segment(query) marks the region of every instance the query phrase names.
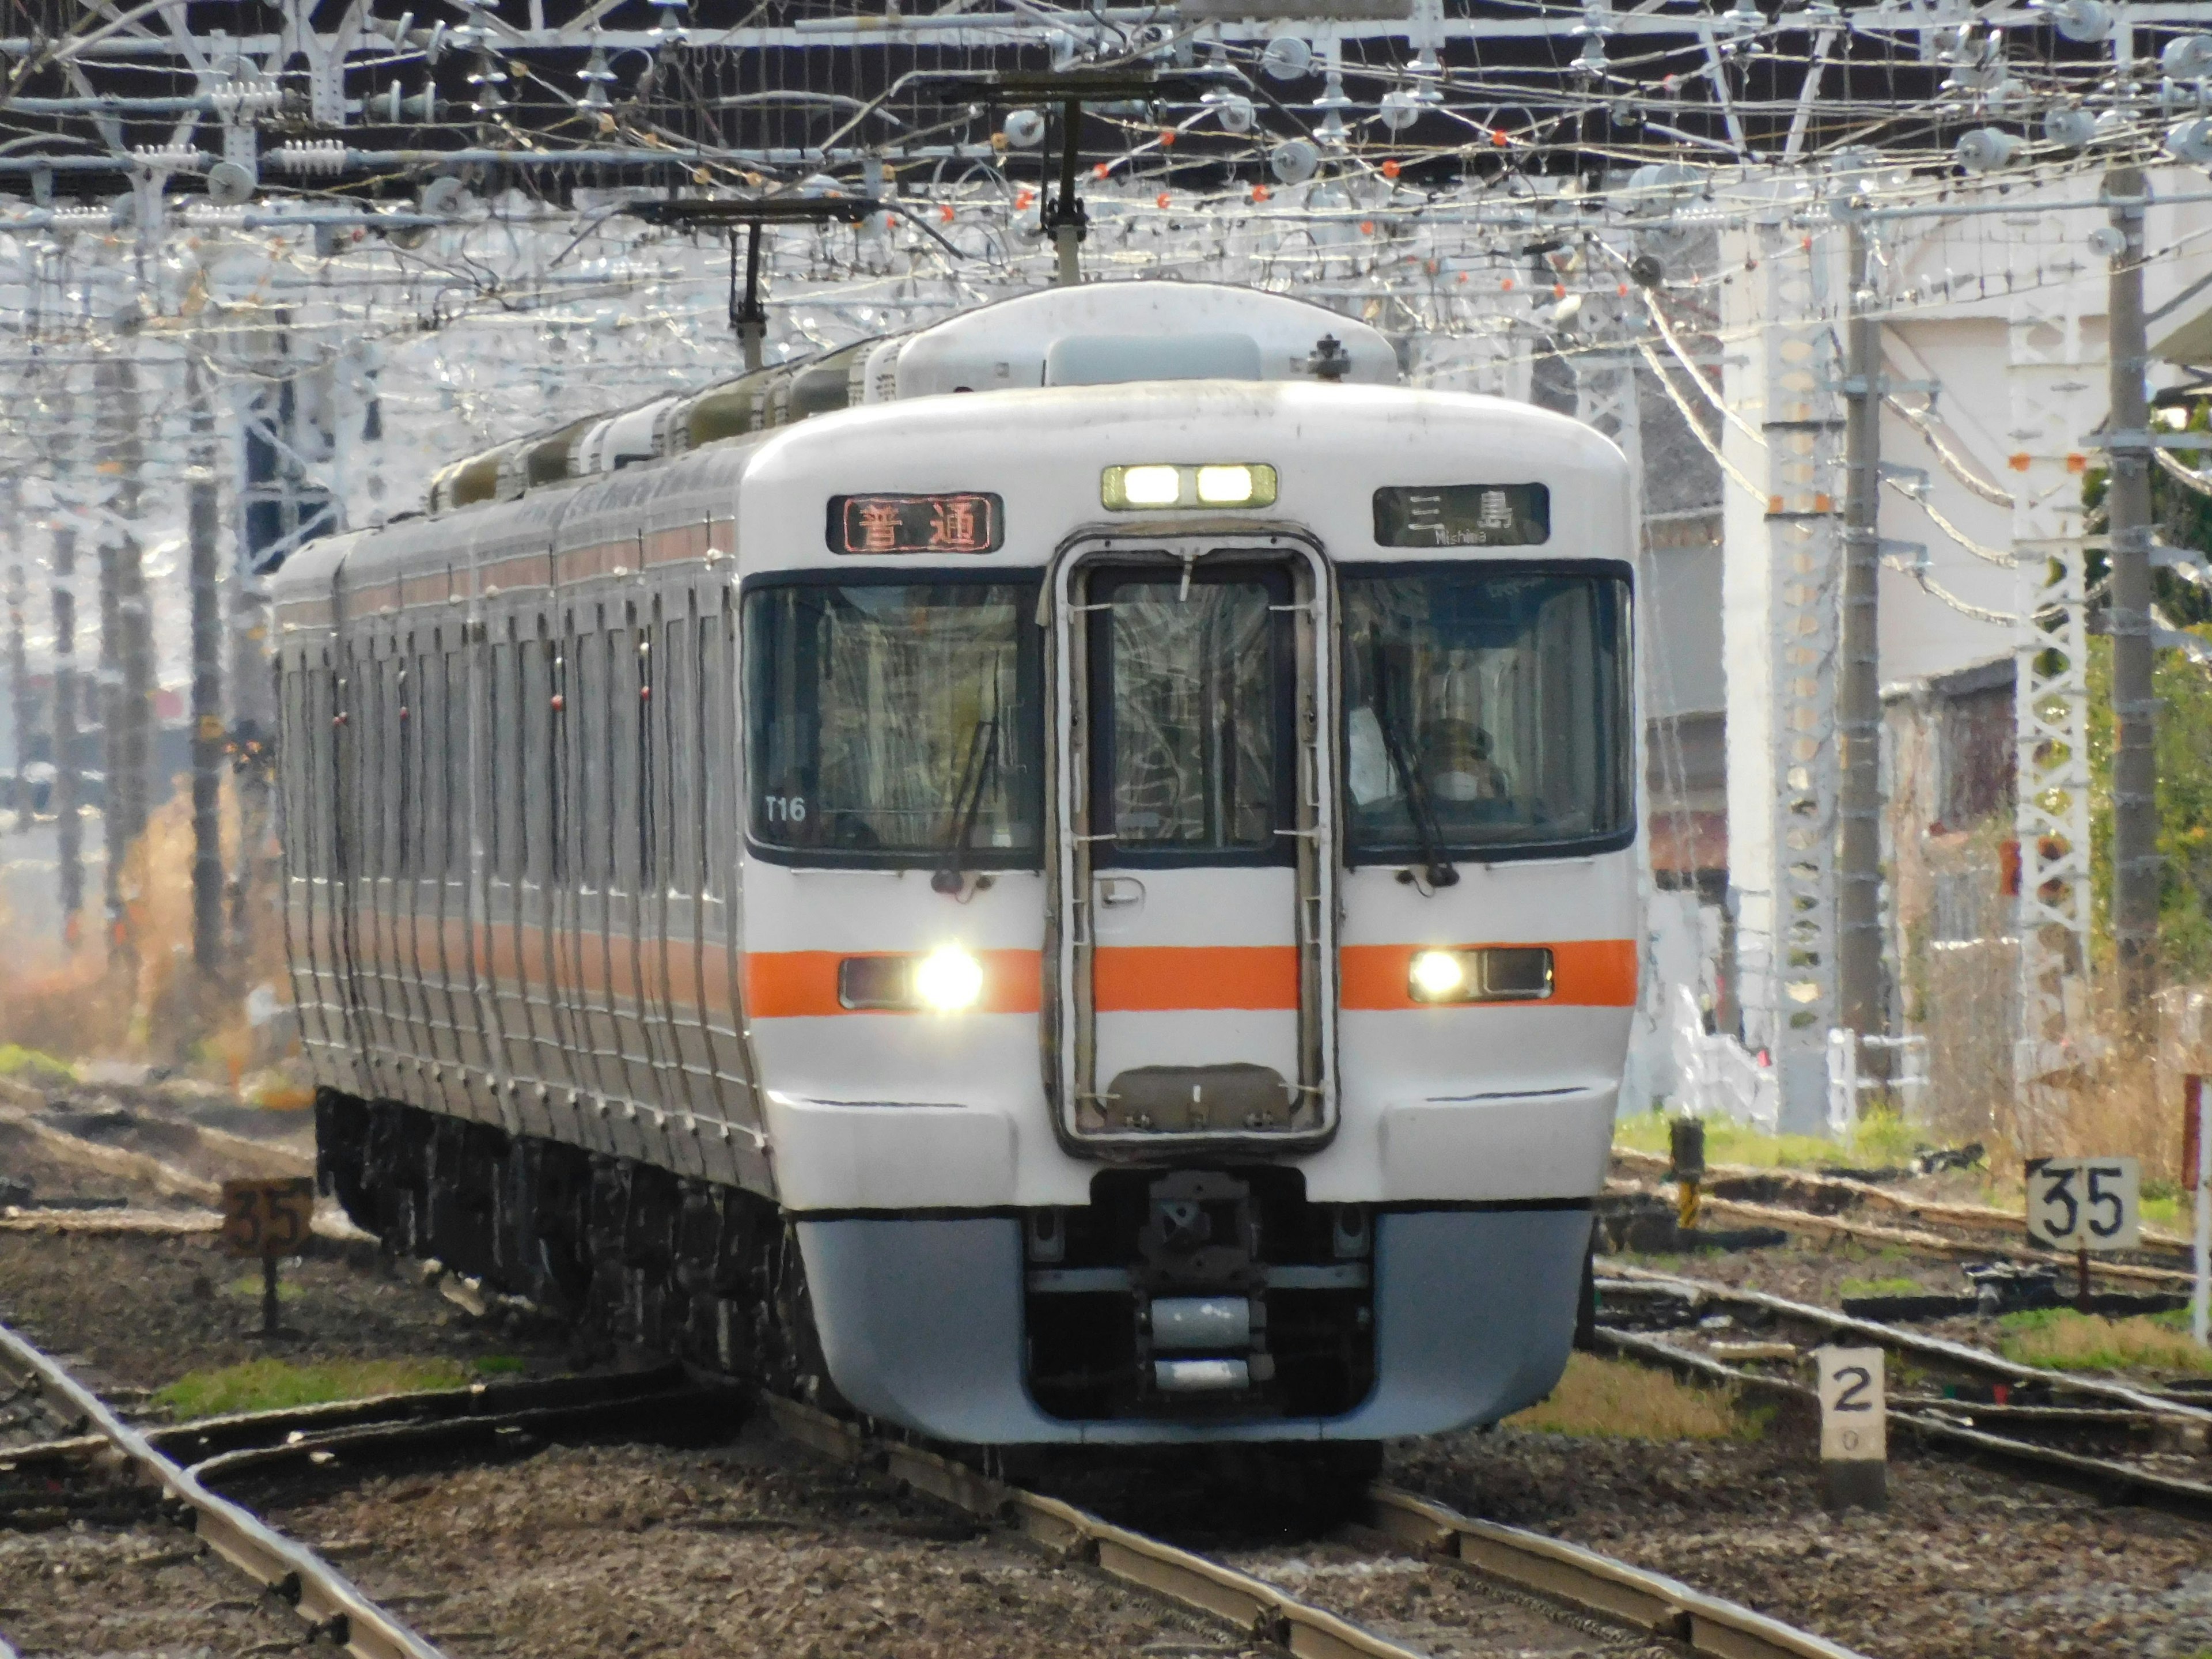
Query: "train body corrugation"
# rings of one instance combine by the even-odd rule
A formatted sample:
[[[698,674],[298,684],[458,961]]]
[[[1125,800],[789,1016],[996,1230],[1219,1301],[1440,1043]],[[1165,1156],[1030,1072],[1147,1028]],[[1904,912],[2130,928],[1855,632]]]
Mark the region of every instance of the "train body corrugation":
[[[510,489],[528,445],[450,470],[495,498],[311,545],[277,579],[288,930],[330,1185],[393,1242],[783,1387],[827,1382],[858,1407],[951,1441],[1373,1440],[1496,1418],[1546,1391],[1565,1361],[1635,997],[1638,928],[1628,485],[1619,451],[1577,422],[1498,400],[1403,390],[1372,331],[1273,296],[1137,285],[1016,301],[843,360],[849,406],[641,465]],[[1111,380],[1115,361],[1170,374],[1178,348],[1206,379]],[[612,455],[602,422],[565,429],[565,456]]]

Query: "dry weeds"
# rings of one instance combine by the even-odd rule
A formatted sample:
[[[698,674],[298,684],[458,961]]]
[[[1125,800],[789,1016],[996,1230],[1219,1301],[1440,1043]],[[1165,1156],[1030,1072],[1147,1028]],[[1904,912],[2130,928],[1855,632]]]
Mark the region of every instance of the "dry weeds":
[[[1532,1431],[1653,1441],[1711,1440],[1744,1437],[1749,1430],[1730,1395],[1684,1383],[1662,1371],[1576,1351],[1554,1391],[1544,1401],[1504,1420],[1507,1426]]]
[[[219,981],[201,974],[191,958],[191,872],[193,852],[189,791],[180,780],[179,791],[154,812],[146,831],[126,852],[122,869],[123,925],[110,933],[97,881],[89,884],[76,935],[65,940],[29,939],[10,926],[9,957],[0,963],[0,1037],[55,1054],[76,1057],[132,1058],[172,1066],[203,1058],[234,1084],[252,1055],[241,1003],[246,990],[262,982],[286,988],[281,927],[268,882],[259,884],[248,907],[249,945],[243,961],[228,964]],[[231,776],[222,779],[221,818],[225,869],[234,867],[240,832],[239,799]]]
[[[2167,1316],[2112,1319],[2063,1310],[2049,1310],[2007,1316],[2002,1346],[2005,1356],[2018,1362],[2061,1370],[2128,1370],[2212,1375],[2212,1351],[2199,1347],[2186,1331]]]

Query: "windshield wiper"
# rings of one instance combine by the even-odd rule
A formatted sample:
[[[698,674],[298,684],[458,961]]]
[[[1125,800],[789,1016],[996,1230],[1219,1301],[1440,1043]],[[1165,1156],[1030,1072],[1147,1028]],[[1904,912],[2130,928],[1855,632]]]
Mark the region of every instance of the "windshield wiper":
[[[1433,889],[1455,884],[1460,878],[1458,870],[1443,857],[1441,832],[1428,792],[1407,756],[1406,736],[1399,728],[1388,696],[1388,673],[1380,632],[1370,636],[1374,711],[1387,756],[1406,793],[1409,817],[1416,836],[1429,884]],[[1401,872],[1401,880],[1412,880],[1413,871]]]
[[[965,884],[964,861],[988,783],[996,763],[1000,717],[995,684],[992,713],[979,719],[972,731],[954,804],[953,827],[944,851],[944,860],[931,879],[933,891],[957,896]]]

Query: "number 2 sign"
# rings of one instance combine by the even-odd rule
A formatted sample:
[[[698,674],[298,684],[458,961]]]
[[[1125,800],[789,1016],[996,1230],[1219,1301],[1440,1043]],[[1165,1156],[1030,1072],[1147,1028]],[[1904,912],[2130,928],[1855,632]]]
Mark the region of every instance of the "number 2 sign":
[[[2057,1249],[2100,1251],[2136,1248],[2140,1236],[2140,1164],[2135,1157],[2035,1159],[2027,1165],[2027,1222],[2030,1239]]]
[[[1819,1367],[1818,1392],[1821,1410],[1821,1455],[1824,1462],[1874,1462],[1886,1459],[1886,1413],[1883,1353],[1879,1348],[1823,1348],[1815,1352]]]

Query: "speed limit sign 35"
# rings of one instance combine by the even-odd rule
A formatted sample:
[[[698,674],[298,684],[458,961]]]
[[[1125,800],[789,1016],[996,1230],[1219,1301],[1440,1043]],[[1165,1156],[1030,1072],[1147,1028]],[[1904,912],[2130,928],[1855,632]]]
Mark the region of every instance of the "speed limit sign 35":
[[[2140,1163],[2133,1157],[2050,1158],[2029,1161],[2027,1167],[2028,1234],[2033,1241],[2060,1249],[2100,1251],[2135,1249],[2140,1239]]]

